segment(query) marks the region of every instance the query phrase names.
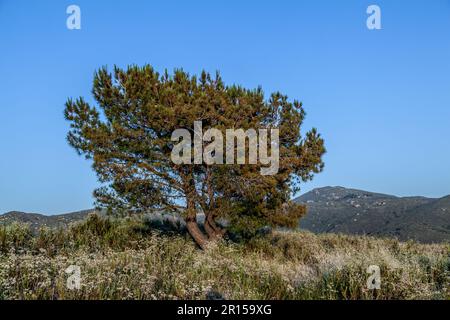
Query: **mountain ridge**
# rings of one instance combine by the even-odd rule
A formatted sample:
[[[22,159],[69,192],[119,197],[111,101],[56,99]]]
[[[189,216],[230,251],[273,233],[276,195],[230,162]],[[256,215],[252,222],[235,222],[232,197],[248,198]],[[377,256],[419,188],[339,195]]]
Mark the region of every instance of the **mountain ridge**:
[[[341,187],[333,187],[329,186],[315,189],[300,196],[293,201],[305,204],[308,209],[307,215],[300,220],[300,228],[317,233],[338,233],[395,237],[402,241],[411,240],[428,243],[450,241],[450,195],[439,198],[430,198],[419,196],[400,197],[391,195]]]
[[[30,225],[30,229],[34,232],[36,232],[42,227],[56,228],[61,227],[67,227],[70,223],[79,221],[84,219],[91,213],[98,212],[94,209],[88,209],[84,210],[66,213],[54,215],[48,215],[37,213],[29,213],[18,211],[10,211],[0,215],[0,225],[11,224],[9,223],[18,222],[28,224]]]

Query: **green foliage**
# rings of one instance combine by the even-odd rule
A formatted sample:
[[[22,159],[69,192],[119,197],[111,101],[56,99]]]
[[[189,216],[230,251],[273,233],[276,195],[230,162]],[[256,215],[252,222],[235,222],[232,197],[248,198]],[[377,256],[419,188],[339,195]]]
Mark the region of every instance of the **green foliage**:
[[[104,67],[94,75],[93,92],[98,107],[91,106],[82,98],[67,100],[64,117],[70,122],[71,129],[67,137],[69,144],[86,157],[93,160],[93,167],[104,186],[94,192],[98,205],[113,212],[122,211],[130,213],[159,209],[168,212],[179,212],[181,203],[186,217],[193,222],[198,209],[207,215],[207,235],[214,238],[221,232],[215,222],[219,218],[226,218],[237,228],[251,222],[249,233],[254,233],[258,226],[266,225],[292,227],[297,225],[298,218],[304,213],[304,208],[288,202],[292,192],[298,191],[300,182],[309,180],[323,169],[322,156],[325,152],[324,141],[314,128],[303,136],[299,132],[306,113],[299,101],[289,101],[288,97],[278,92],[273,94],[266,101],[261,88],[249,90],[236,85],[226,86],[218,74],[214,77],[203,71],[200,76],[192,76],[180,69],[174,71],[173,75],[157,73],[150,65],[142,67],[132,66],[125,70],[115,67],[112,74]],[[214,128],[224,133],[226,129],[279,129],[280,145],[280,165],[277,175],[265,176],[260,174],[261,164],[210,165],[204,164],[174,164],[170,158],[174,143],[171,138],[175,129],[186,129],[193,133],[194,121],[202,121],[203,130]],[[197,242],[203,246],[205,238],[194,224],[188,224],[188,230]],[[249,147],[247,142],[246,155]]]
[[[54,256],[63,252],[81,249],[91,252],[95,252],[106,248],[119,249],[134,247],[140,247],[150,230],[143,231],[146,226],[138,219],[124,218],[118,219],[101,217],[95,214],[91,214],[85,221],[72,224],[67,230],[60,229],[41,228],[37,234],[33,235],[30,229],[27,225],[19,224],[14,224],[0,227],[0,252],[5,254],[12,250],[15,252],[29,252],[35,254],[40,252],[50,256]]]
[[[32,238],[32,233],[28,227],[20,224],[15,223],[10,225],[0,225],[0,252],[6,252],[11,249],[16,250],[23,250],[27,248],[28,244]]]

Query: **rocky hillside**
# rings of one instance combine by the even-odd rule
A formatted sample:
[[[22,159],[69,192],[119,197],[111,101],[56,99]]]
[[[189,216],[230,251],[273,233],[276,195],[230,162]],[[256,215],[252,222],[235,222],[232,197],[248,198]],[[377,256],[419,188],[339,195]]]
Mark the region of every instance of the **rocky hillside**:
[[[306,204],[308,208],[308,213],[300,222],[300,227],[316,233],[329,233],[362,234],[377,236],[391,236],[403,240],[411,239],[426,243],[450,241],[450,196],[438,199],[419,197],[399,197],[340,187],[326,187],[313,190],[299,197],[295,201]]]
[[[82,220],[87,217],[89,213],[95,212],[95,210],[82,210],[84,211],[79,211],[65,214],[53,215],[52,216],[34,213],[27,213],[15,211],[10,212],[0,215],[0,225],[3,224],[3,225],[10,224],[14,222],[24,223],[29,225],[31,230],[34,232],[38,231],[42,227],[56,228],[63,227],[67,227],[70,223]]]

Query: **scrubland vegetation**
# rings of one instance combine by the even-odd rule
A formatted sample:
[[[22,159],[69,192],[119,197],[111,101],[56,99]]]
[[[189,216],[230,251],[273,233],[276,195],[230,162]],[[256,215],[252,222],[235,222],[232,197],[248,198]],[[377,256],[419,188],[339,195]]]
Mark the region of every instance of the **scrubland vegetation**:
[[[27,226],[18,224],[0,227],[0,299],[204,299],[213,298],[236,299],[449,299],[450,245],[446,244],[423,245],[411,242],[403,243],[390,239],[377,239],[363,236],[325,235],[316,235],[306,232],[285,232],[277,231],[240,244],[223,240],[212,244],[205,250],[200,250],[187,234],[157,231],[142,219],[110,219],[92,215],[86,221],[76,224],[65,230],[42,229],[38,234],[32,234]],[[381,290],[369,290],[366,283],[369,275],[366,271],[369,265],[378,265],[381,270]],[[81,271],[81,288],[68,290],[66,268],[71,265],[79,266]]]

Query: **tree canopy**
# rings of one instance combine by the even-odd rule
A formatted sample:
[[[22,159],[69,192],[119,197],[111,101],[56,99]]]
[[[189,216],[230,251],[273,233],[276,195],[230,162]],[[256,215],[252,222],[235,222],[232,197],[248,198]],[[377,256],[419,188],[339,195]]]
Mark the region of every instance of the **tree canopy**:
[[[290,101],[287,96],[278,92],[274,93],[266,100],[261,88],[247,89],[237,85],[226,86],[219,74],[211,75],[204,71],[197,77],[179,69],[174,70],[173,74],[156,72],[149,64],[142,67],[131,66],[124,70],[116,66],[111,74],[105,66],[95,73],[93,84],[93,95],[97,105],[90,105],[84,98],[68,99],[65,108],[65,117],[70,123],[70,130],[67,137],[69,144],[88,159],[92,159],[94,168],[103,186],[93,192],[98,206],[114,212],[139,213],[156,209],[180,214],[184,217],[188,231],[199,246],[204,248],[210,240],[220,237],[226,232],[217,222],[219,218],[228,221],[229,228],[250,235],[263,226],[297,227],[299,218],[306,212],[304,206],[290,202],[291,195],[299,190],[300,183],[313,179],[313,175],[323,170],[324,141],[315,128],[302,135],[300,129],[306,113],[298,100]],[[174,132],[182,128],[191,134],[192,140],[188,145],[196,149],[195,125],[199,122],[204,132],[211,128],[226,135],[226,129],[244,130],[277,129],[279,157],[276,173],[265,175],[260,173],[267,165],[260,162],[252,163],[210,163],[195,161],[194,155],[190,154],[190,163],[173,162],[173,149],[182,142],[174,138]],[[219,157],[218,149],[212,150],[207,146],[217,139],[217,135],[200,138],[200,146],[204,152],[210,151],[210,156]],[[260,141],[247,136],[244,143],[246,155]],[[204,228],[200,228],[196,220],[199,213],[203,213],[205,217]],[[230,151],[237,155],[239,151],[237,142]]]

